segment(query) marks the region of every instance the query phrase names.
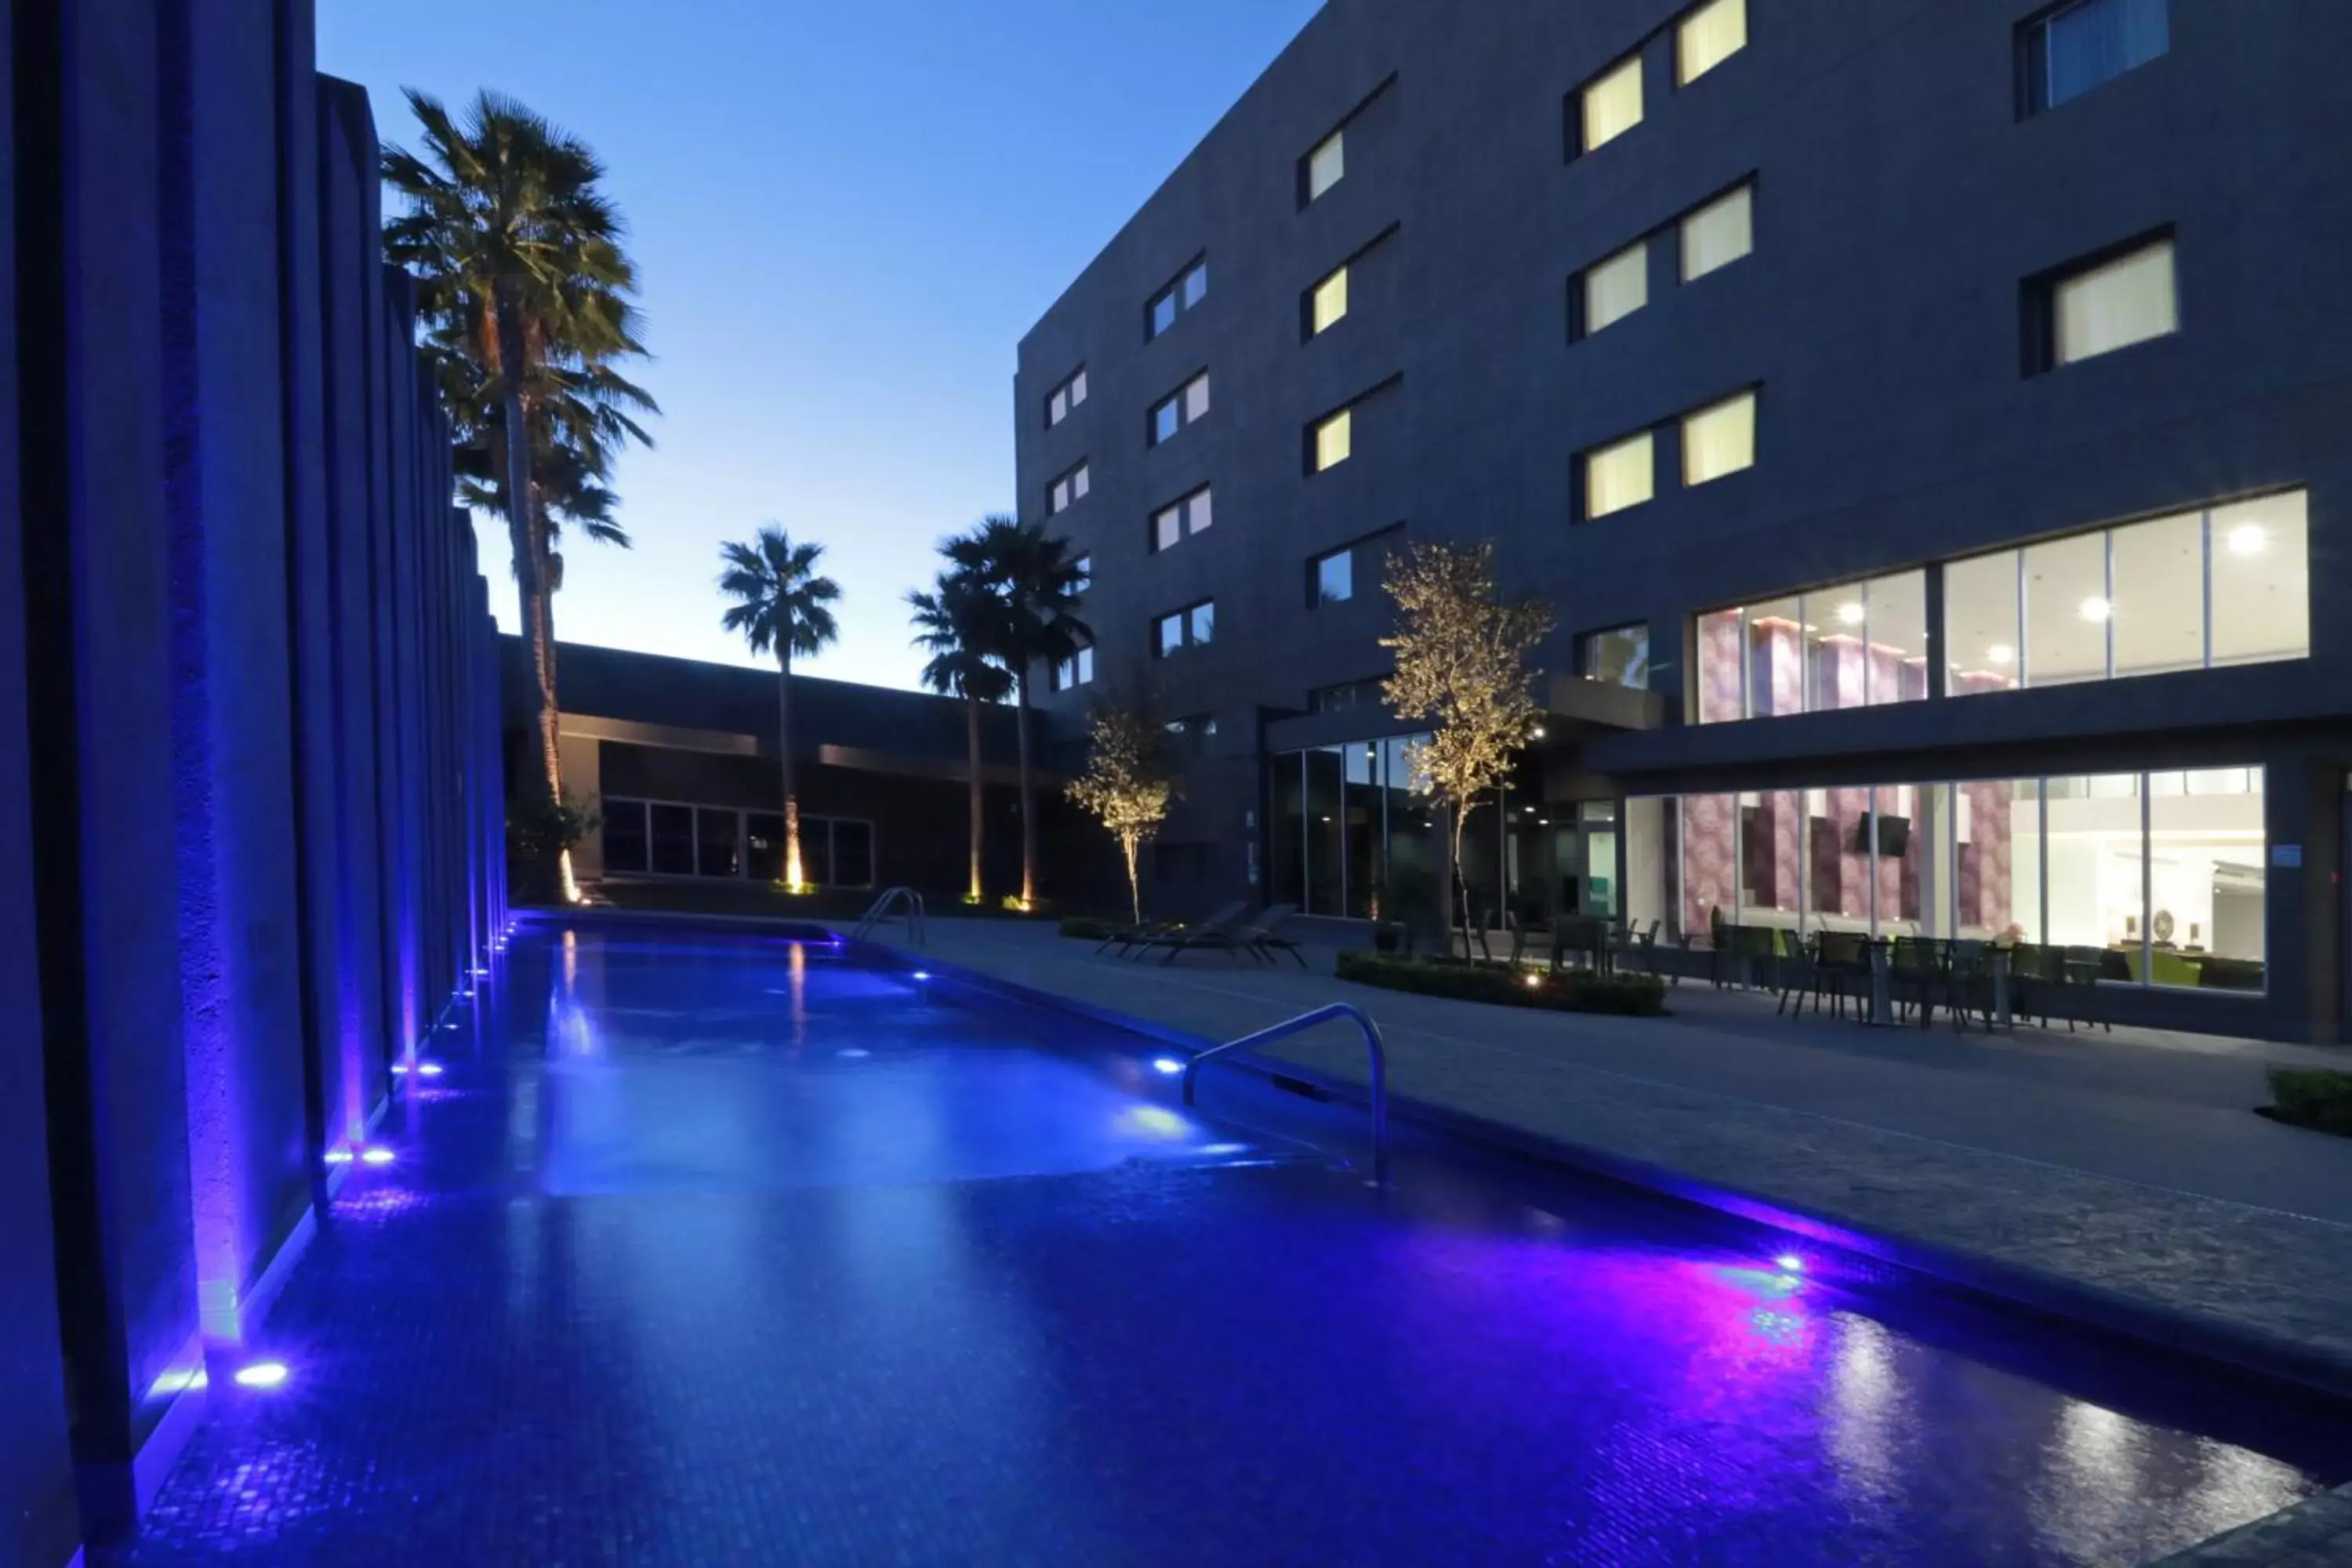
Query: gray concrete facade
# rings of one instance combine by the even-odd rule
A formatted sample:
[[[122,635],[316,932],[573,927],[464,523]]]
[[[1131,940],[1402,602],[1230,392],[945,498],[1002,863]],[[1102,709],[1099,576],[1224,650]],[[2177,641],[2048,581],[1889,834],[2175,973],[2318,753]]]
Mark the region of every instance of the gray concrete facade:
[[[504,915],[496,640],[470,529],[451,506],[450,427],[416,353],[406,285],[382,263],[375,131],[363,92],[316,76],[311,0],[225,8],[186,0],[14,0],[0,18],[7,203],[0,222],[0,901],[12,939],[0,953],[14,1002],[0,1038],[0,1563],[50,1568],[131,1523],[205,1406],[205,1386],[267,1345],[273,1289],[320,1221],[332,1176],[398,1087],[394,1072],[501,937]]]
[[[1046,518],[1051,481],[1086,461],[1090,494],[1051,521],[1092,556],[1097,681],[1051,703],[1065,731],[1108,689],[1220,721],[1169,836],[1200,844],[1216,870],[1195,901],[1241,895],[1267,850],[1267,753],[1404,730],[1374,710],[1307,717],[1312,691],[1385,672],[1378,561],[1401,542],[1492,539],[1502,581],[1554,610],[1542,670],[1572,677],[1579,633],[1646,623],[1661,723],[1553,725],[1539,763],[1547,802],[1944,780],[2262,765],[2267,843],[2300,850],[2267,878],[2267,994],[2119,994],[2118,1017],[2318,1040],[2344,1033],[2340,889],[2352,628],[2324,610],[2352,587],[2346,445],[2352,332],[2328,283],[2352,217],[2336,155],[2352,124],[2333,66],[2352,47],[2352,13],[2321,0],[2249,7],[2172,0],[2165,54],[2047,113],[2021,110],[2021,49],[2042,0],[1897,0],[1860,9],[1828,0],[1749,0],[1746,46],[1687,86],[1675,83],[1675,30],[1688,0],[1495,1],[1475,16],[1399,0],[1331,0],[1022,341],[1014,395],[1022,516]],[[2308,492],[2309,658],[1741,722],[1696,724],[1694,625],[1698,615],[1878,574],[1928,568],[1931,613],[1948,560],[2291,487]],[[2036,278],[2159,230],[2176,240],[2179,331],[2049,374],[2020,365]],[[1759,388],[1756,466],[1698,489],[1675,485],[1675,416],[1746,387]],[[1753,254],[1689,286],[1675,271],[1674,221],[1740,181],[1753,180]],[[1654,500],[1582,522],[1577,454],[1654,424],[1662,479]],[[1579,338],[1572,283],[1580,271],[1654,232],[1646,308]],[[1579,89],[1624,58],[1642,62],[1643,121],[1591,153],[1573,136]],[[1214,389],[1208,417],[1152,446],[1146,411],[1203,368]],[[1155,553],[1152,512],[1204,483],[1214,486],[1214,527]],[[1206,599],[1216,603],[1215,643],[1154,659],[1154,617]],[[1150,338],[1146,304],[1200,258],[1212,277],[1206,300]],[[1307,574],[1318,555],[1360,541],[1353,600],[1315,608]],[[1301,325],[1307,291],[1345,261],[1352,280],[1347,318],[1311,339]],[[1353,404],[1353,458],[1318,475],[1305,455],[1314,422]],[[1344,126],[1346,176],[1318,200],[1302,201],[1308,153]],[[1089,399],[1049,427],[1047,395],[1083,366]]]

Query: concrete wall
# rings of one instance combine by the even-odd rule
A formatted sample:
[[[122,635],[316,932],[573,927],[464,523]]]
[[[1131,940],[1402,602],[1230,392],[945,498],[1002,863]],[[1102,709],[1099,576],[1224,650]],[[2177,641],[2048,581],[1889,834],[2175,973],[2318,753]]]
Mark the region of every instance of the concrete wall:
[[[321,1217],[333,1152],[359,1139],[462,975],[487,958],[504,918],[503,860],[488,804],[499,800],[495,637],[470,538],[450,510],[449,429],[415,351],[405,284],[383,277],[373,122],[363,93],[315,76],[311,0],[12,0],[0,13],[0,148],[9,195],[0,228],[0,984],[17,1000],[0,1025],[0,1565],[47,1568],[126,1528],[203,1409],[194,1373],[267,1346],[268,1296]]]

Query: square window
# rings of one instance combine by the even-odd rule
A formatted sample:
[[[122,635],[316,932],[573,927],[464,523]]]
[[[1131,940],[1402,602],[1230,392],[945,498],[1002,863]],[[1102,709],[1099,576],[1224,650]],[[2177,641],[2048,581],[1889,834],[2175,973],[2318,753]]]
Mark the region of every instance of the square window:
[[[1196,265],[1186,273],[1181,283],[1182,304],[1187,309],[1196,307],[1204,300],[1209,286],[1208,264],[1204,261]]]
[[[1681,225],[1681,278],[1686,284],[1748,255],[1752,249],[1752,187],[1744,185],[1684,218]]]
[[[1059,425],[1066,416],[1068,412],[1068,395],[1066,389],[1055,391],[1048,401],[1048,426]]]
[[[2056,280],[2052,294],[2050,363],[2063,366],[2175,332],[2179,328],[2173,240],[2166,238]]]
[[[1184,419],[1187,424],[1199,420],[1206,415],[1210,406],[1210,379],[1204,373],[1188,384],[1184,393]]]
[[[1352,456],[1352,410],[1342,410],[1319,423],[1315,429],[1315,468],[1318,472],[1326,471],[1348,460]]]
[[[1189,613],[1190,640],[1192,646],[1204,646],[1213,642],[1215,624],[1215,609],[1213,602],[1194,606]]]
[[[1204,488],[1184,502],[1187,530],[1190,534],[1197,534],[1209,529],[1213,522],[1212,491]]]
[[[1588,680],[1646,690],[1649,684],[1649,631],[1646,624],[1636,624],[1586,635],[1579,640],[1579,673]]]
[[[1168,507],[1156,513],[1153,520],[1153,550],[1165,551],[1172,547],[1182,539],[1182,508],[1180,504]]]
[[[1585,515],[1588,520],[1597,519],[1650,500],[1654,493],[1654,434],[1645,430],[1633,437],[1587,453],[1584,463]]]
[[[2078,0],[2028,24],[2022,30],[2025,111],[2031,113],[2058,107],[2104,83],[2161,57],[2169,51],[2169,0]]]
[[[1319,335],[1346,316],[1349,310],[1349,270],[1344,265],[1318,285],[1312,292],[1310,335]]]
[[[1746,392],[1685,416],[1683,422],[1683,481],[1685,487],[1701,485],[1754,466],[1756,444],[1756,397],[1754,392]]]
[[[1588,153],[1637,126],[1643,118],[1642,58],[1637,53],[1585,86],[1580,95],[1581,149]]]
[[[1346,602],[1353,597],[1352,550],[1341,550],[1320,557],[1315,562],[1316,604],[1322,605]]]
[[[1176,293],[1171,289],[1156,299],[1149,310],[1149,335],[1155,338],[1171,329],[1177,318],[1178,305]]]
[[[1582,302],[1582,331],[1587,336],[1601,331],[1647,305],[1648,246],[1640,241],[1588,268],[1583,276]]]
[[[1156,445],[1172,438],[1181,427],[1181,403],[1179,398],[1171,397],[1154,406],[1151,415],[1151,442]]]
[[[1071,486],[1073,500],[1083,499],[1089,493],[1090,484],[1090,473],[1087,468],[1082,467],[1072,476]]]
[[[1070,384],[1068,397],[1069,405],[1073,409],[1086,401],[1088,395],[1087,373],[1081,369],[1073,379]]]
[[[1310,153],[1307,163],[1307,201],[1319,199],[1345,176],[1344,132],[1336,132]]]
[[[1181,649],[1184,645],[1184,616],[1181,612],[1160,617],[1156,626],[1155,651],[1158,657],[1165,658]]]
[[[1745,47],[1748,41],[1746,0],[1709,0],[1685,16],[1678,26],[1676,46],[1678,85],[1688,85]]]

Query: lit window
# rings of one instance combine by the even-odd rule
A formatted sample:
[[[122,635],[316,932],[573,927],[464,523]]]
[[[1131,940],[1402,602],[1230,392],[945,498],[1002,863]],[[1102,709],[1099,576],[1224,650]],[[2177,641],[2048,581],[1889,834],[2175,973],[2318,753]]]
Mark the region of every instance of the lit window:
[[[1646,242],[1638,242],[1587,269],[1583,277],[1582,331],[1588,336],[1642,309],[1647,303],[1648,248]]]
[[[1676,29],[1677,84],[1688,85],[1745,47],[1748,41],[1746,0],[1709,0],[1685,17]]]
[[[2099,85],[2166,55],[2169,48],[2169,0],[2079,0],[2030,23],[2021,31],[2027,113],[2058,107]]]
[[[1589,84],[1580,93],[1581,144],[1583,151],[1590,153],[1633,128],[1643,119],[1642,61],[1638,53]]]
[[[1353,598],[1352,550],[1343,549],[1318,558],[1314,563],[1315,604],[1323,605],[1345,602]]]
[[[1344,409],[1322,421],[1314,429],[1314,457],[1316,472],[1326,471],[1348,460],[1352,456],[1352,410]]]
[[[1210,384],[1208,375],[1204,373],[1187,385],[1184,392],[1185,419],[1188,424],[1198,420],[1206,415],[1210,406]]]
[[[1590,521],[1651,500],[1654,493],[1654,433],[1647,431],[1588,453],[1584,458],[1585,516]]]
[[[1681,278],[1685,284],[1748,255],[1752,249],[1752,188],[1744,185],[1685,217],[1681,224]]]
[[[1319,283],[1312,291],[1310,335],[1319,335],[1346,316],[1349,310],[1349,269],[1343,266]]]
[[[1082,368],[1053,390],[1047,400],[1047,424],[1049,428],[1059,425],[1078,406],[1084,404],[1087,395],[1087,372]]]
[[[1345,177],[1345,147],[1343,132],[1336,132],[1311,153],[1307,161],[1307,190],[1308,203],[1318,199]]]
[[[2060,367],[2178,331],[2174,242],[2167,238],[2056,281],[2052,289],[2050,363]]]
[[[1686,487],[1700,485],[1754,466],[1756,395],[1748,391],[1685,416],[1682,425],[1683,481]]]

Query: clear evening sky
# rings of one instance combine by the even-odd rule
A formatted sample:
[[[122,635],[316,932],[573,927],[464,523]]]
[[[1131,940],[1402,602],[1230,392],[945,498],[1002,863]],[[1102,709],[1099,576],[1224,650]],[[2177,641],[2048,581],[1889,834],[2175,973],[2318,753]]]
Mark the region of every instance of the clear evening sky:
[[[717,545],[771,519],[828,546],[827,569],[844,586],[841,645],[814,666],[819,674],[897,686],[916,682],[900,597],[930,579],[934,540],[1013,502],[1012,379],[1017,340],[1316,10],[1318,0],[318,0],[320,67],[367,87],[385,141],[415,145],[415,126],[398,89],[414,85],[457,105],[486,84],[509,93],[592,142],[611,166],[610,189],[629,219],[655,362],[635,372],[663,403],[656,451],[629,456],[618,478],[634,552],[567,541],[566,586],[554,604],[560,637],[702,658],[754,662],[718,628]],[[479,531],[500,626],[516,625],[504,531],[492,519]]]

